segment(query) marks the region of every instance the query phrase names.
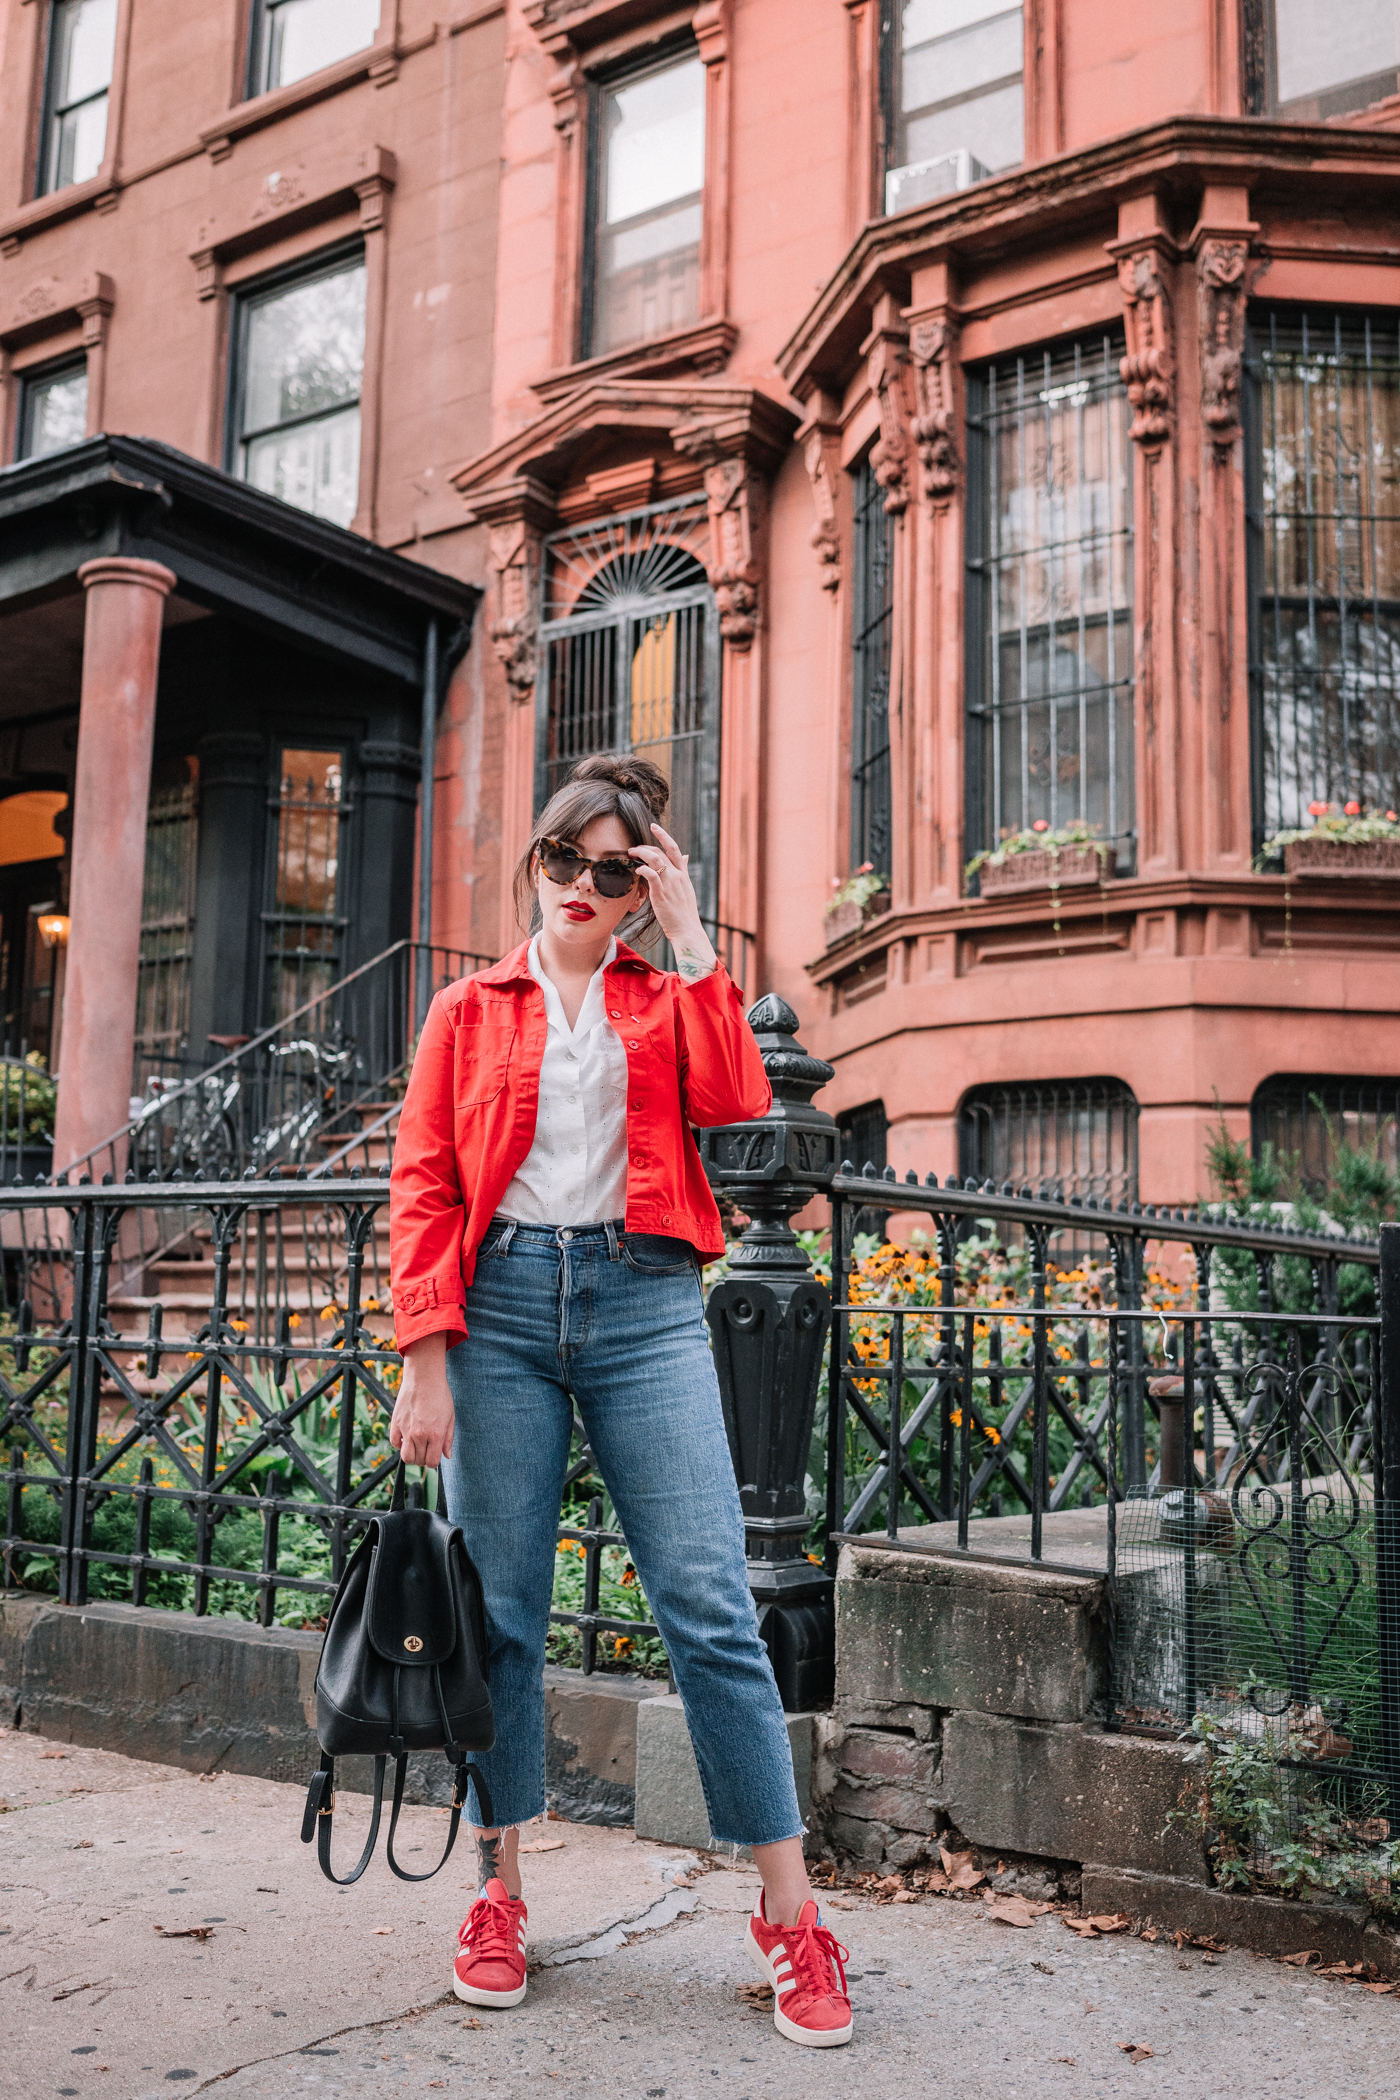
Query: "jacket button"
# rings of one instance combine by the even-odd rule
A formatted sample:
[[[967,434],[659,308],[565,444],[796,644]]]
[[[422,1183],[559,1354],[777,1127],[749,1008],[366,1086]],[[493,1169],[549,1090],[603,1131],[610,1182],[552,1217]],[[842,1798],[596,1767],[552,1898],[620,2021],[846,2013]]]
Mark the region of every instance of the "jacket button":
[[[669,1227],[673,1221],[671,1214],[667,1213],[662,1215],[662,1224]]]
[[[610,1009],[610,1017],[614,1019],[621,1018],[621,1011],[617,1009]]]

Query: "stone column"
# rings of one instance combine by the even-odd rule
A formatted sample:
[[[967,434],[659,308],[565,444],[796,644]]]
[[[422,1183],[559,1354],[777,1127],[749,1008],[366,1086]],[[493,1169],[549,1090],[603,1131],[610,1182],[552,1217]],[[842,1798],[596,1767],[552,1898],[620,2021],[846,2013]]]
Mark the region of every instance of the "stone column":
[[[55,1130],[55,1166],[59,1171],[125,1124],[131,1085],[148,799],[164,598],[176,585],[174,573],[158,563],[129,558],[102,558],[85,564],[77,573],[87,593],[70,877],[70,932],[64,1004],[63,1057]],[[109,1162],[117,1173],[125,1170],[124,1156]],[[96,1162],[95,1179],[110,1164]]]

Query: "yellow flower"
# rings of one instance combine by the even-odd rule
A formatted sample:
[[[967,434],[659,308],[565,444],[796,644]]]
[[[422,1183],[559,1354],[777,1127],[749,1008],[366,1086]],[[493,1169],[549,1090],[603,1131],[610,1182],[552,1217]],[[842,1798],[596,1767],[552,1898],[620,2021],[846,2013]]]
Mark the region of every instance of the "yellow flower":
[[[1000,1432],[995,1426],[985,1424],[984,1433],[994,1446],[1000,1446],[1002,1440]]]
[[[293,1313],[288,1316],[288,1326],[295,1329],[301,1325],[301,1315]]]
[[[339,1309],[336,1305],[332,1304],[324,1308],[319,1316],[322,1321],[329,1321],[337,1319],[340,1315]]]
[[[249,1322],[242,1320],[234,1320],[230,1322],[232,1330],[238,1333],[246,1333],[249,1329]]]
[[[959,1408],[951,1413],[949,1419],[951,1424],[956,1427],[961,1427],[963,1418],[961,1409]]]

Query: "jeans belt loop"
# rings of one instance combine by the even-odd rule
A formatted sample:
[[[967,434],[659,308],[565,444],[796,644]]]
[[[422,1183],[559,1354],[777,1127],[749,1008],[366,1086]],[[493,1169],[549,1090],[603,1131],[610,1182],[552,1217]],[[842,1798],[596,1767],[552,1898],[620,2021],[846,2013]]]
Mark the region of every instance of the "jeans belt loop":
[[[610,1261],[616,1262],[620,1258],[620,1254],[617,1234],[612,1220],[606,1220],[604,1226]]]
[[[518,1221],[513,1219],[507,1222],[497,1246],[497,1253],[501,1256],[507,1255],[516,1232]]]

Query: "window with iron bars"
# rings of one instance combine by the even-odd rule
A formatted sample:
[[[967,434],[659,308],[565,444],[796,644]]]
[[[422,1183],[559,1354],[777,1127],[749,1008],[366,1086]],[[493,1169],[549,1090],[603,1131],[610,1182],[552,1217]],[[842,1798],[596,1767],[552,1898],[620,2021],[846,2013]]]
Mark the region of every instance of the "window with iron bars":
[[[852,642],[853,660],[852,739],[851,867],[866,865],[888,876],[891,864],[890,676],[891,663],[893,526],[884,506],[885,494],[867,457],[854,471],[852,481],[854,532]]]
[[[1370,810],[1396,806],[1400,776],[1400,317],[1261,311],[1252,313],[1247,362],[1253,791],[1256,843],[1282,828],[1307,827],[1311,802],[1358,802]]]
[[[1043,1185],[1064,1198],[1093,1196],[1102,1204],[1138,1199],[1138,1104],[1130,1088],[1117,1078],[1101,1078],[997,1084],[974,1089],[965,1096],[959,1112],[959,1163],[961,1176],[1039,1190]]]
[[[1127,396],[1119,370],[1124,341],[1109,333],[990,364],[968,375],[967,844],[969,857],[1031,827],[1056,829],[1078,820],[1117,849],[1117,873],[1131,872],[1135,852],[1132,467]]]
[[[1314,1195],[1323,1193],[1334,1175],[1341,1147],[1372,1153],[1392,1174],[1400,1170],[1400,1079],[1279,1073],[1271,1076],[1256,1091],[1251,1106],[1251,1148],[1256,1159],[1264,1158],[1267,1148],[1286,1169],[1295,1167],[1300,1180]]]

